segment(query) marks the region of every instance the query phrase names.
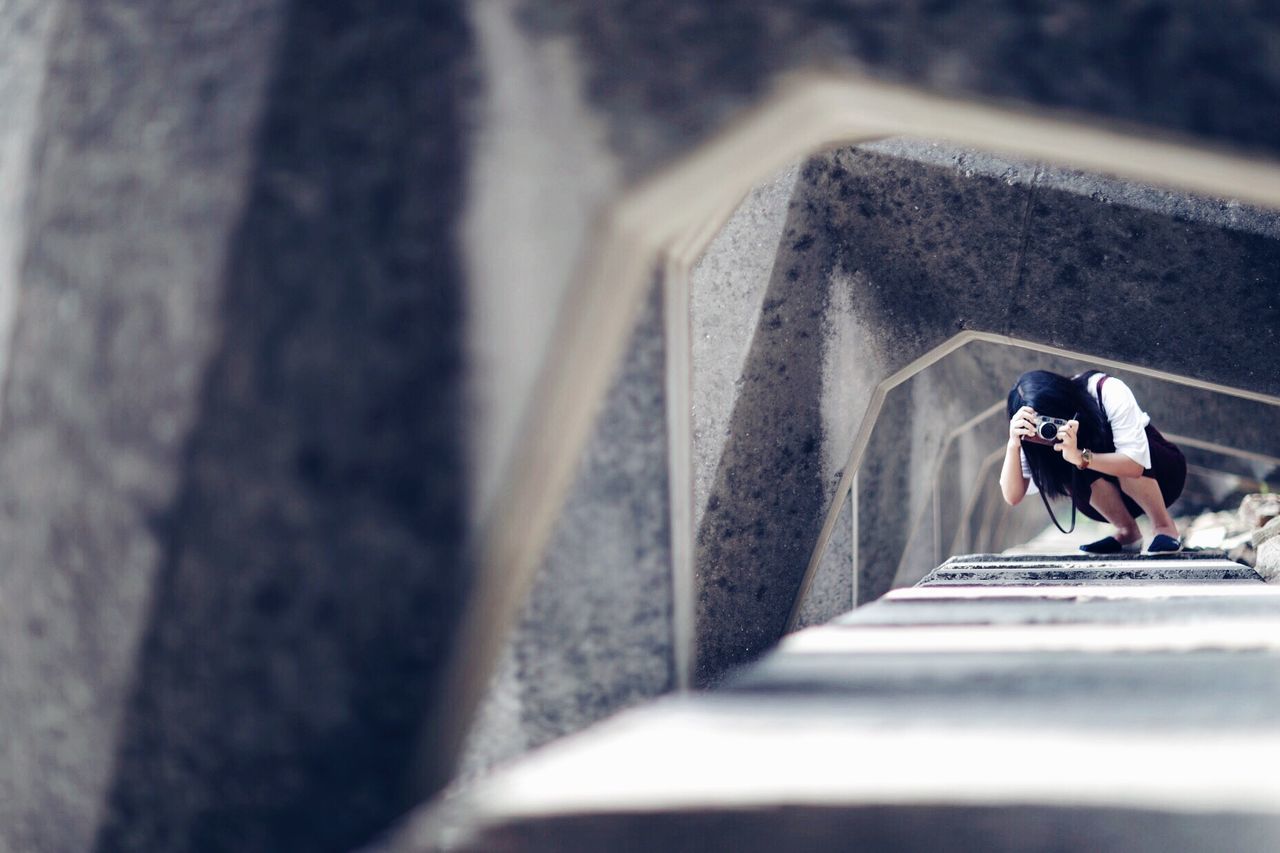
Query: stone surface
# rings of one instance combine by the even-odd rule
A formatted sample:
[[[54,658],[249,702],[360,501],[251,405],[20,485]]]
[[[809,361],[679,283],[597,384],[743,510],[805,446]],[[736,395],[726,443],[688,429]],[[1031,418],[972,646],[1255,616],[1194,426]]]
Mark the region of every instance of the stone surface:
[[[715,680],[727,667],[760,653],[780,636],[822,522],[822,513],[835,480],[824,480],[821,407],[824,306],[828,298],[818,268],[810,266],[809,245],[797,233],[806,229],[796,223],[807,211],[791,205],[761,306],[760,315],[744,361],[725,441],[696,534],[697,608],[697,682],[705,684]],[[748,199],[748,203],[781,203],[781,196]]]
[[[909,477],[906,495],[897,495],[884,488],[870,468],[860,476],[862,510],[876,539],[867,546],[883,548],[881,561],[867,561],[863,568],[868,599],[881,595],[888,587],[913,584],[937,563],[955,539],[961,513],[975,488],[995,486],[999,465],[984,472],[985,483],[975,483],[981,459],[1004,446],[1006,427],[1003,405],[1000,411],[978,424],[943,457],[938,479],[942,555],[933,554],[932,503],[935,479],[926,473]],[[886,416],[875,426],[873,458],[912,459],[926,466],[937,460],[935,445],[919,444],[927,432],[917,422],[935,416],[951,425],[962,421],[980,402],[1000,403],[1013,379],[1026,369],[1043,368],[1069,375],[1091,367],[1087,362],[1057,358],[987,343],[972,343],[918,374],[899,391],[891,392]],[[1276,418],[1271,406],[1133,374],[1111,371],[1125,380],[1161,431],[1255,453],[1277,453]],[[1050,523],[1038,499],[1033,497],[1013,511],[1030,522],[1030,530],[1016,517],[999,524],[1003,537],[982,547],[1001,548],[1029,539],[1029,532]],[[1201,473],[1193,470],[1183,497],[1173,507],[1176,514],[1188,514],[1203,505],[1221,506],[1230,493],[1213,494]],[[1183,448],[1190,464],[1252,476],[1258,473],[1248,461],[1189,446]],[[900,508],[908,506],[914,535],[909,537]],[[1089,540],[1093,533],[1080,530],[1070,548]],[[910,415],[900,409],[899,395],[910,395]],[[1070,510],[1059,501],[1059,519],[1066,525]],[[1002,513],[998,491],[990,491]],[[909,439],[903,423],[918,435]],[[972,515],[980,519],[983,513],[978,507]],[[896,564],[896,577],[889,573]]]
[[[765,648],[778,631],[778,609],[797,586],[818,528],[804,513],[826,512],[871,391],[880,378],[963,329],[992,331],[1263,391],[1269,386],[1256,367],[1270,357],[1265,329],[1274,306],[1257,283],[1260,268],[1280,258],[1280,226],[1273,214],[913,140],[892,141],[820,154],[803,166],[787,204],[788,217],[766,292],[734,310],[748,316],[756,298],[762,310],[737,386],[718,473],[699,526],[700,672],[704,681]],[[912,583],[936,563],[931,509],[936,459],[948,430],[1005,397],[1014,377],[1036,366],[1074,374],[1091,364],[985,343],[972,343],[888,394],[859,475],[859,599],[870,600],[897,583]],[[1162,429],[1258,452],[1279,453],[1274,407],[1134,375],[1123,375]],[[949,547],[983,458],[1003,442],[1002,417],[996,417],[958,445],[941,486],[939,548]],[[1210,329],[1159,332],[1167,312],[1153,301],[1170,276],[1188,287],[1226,280],[1233,314]],[[745,200],[733,219],[734,239],[711,245],[705,265],[725,265],[722,255],[747,244],[744,222],[775,222],[784,202],[775,182]],[[994,539],[1011,545],[1043,526],[1043,510],[1025,506],[1011,513],[989,494],[976,514]],[[1078,278],[1065,298],[1087,307],[1083,312],[1063,312],[1058,300],[1034,296],[1051,268]],[[818,362],[837,379],[814,386],[792,378]],[[800,436],[815,436],[818,460],[808,462]],[[1228,339],[1229,346],[1202,353],[1199,341]],[[752,450],[738,463],[731,449],[739,444]],[[774,241],[772,224],[760,232],[766,245]],[[1149,333],[1130,333],[1137,316]]]
[[[0,6],[0,106],[0,349],[2,353],[0,652],[0,845],[17,849],[346,849],[365,840],[413,800],[413,761],[443,778],[449,751],[414,753],[422,720],[448,701],[439,681],[467,595],[477,530],[519,447],[519,426],[562,314],[564,288],[580,273],[609,204],[727,127],[788,71],[816,67],[855,70],[944,92],[1123,122],[1276,155],[1274,17],[1253,7],[1173,3],[913,6],[850,2],[625,4],[566,0],[421,5],[392,0],[347,7],[264,0],[220,4],[11,0]],[[763,246],[740,279],[722,367],[737,389],[716,399],[723,447],[703,457],[707,499],[699,502],[699,669],[707,682],[778,638],[874,383],[962,328],[985,328],[1274,393],[1274,231],[1266,219],[1223,200],[1151,205],[1098,179],[976,157],[930,164],[888,149],[826,153],[755,199]],[[637,604],[638,624],[610,627],[581,662],[539,625],[540,648],[554,649],[538,718],[631,642],[644,691],[661,689],[658,598]],[[602,579],[611,602],[652,590],[651,553],[625,582]],[[574,700],[584,721],[626,692],[605,678]],[[1212,287],[1224,320],[1184,317],[1182,296]],[[1090,309],[1069,316],[1039,295],[1060,277]],[[917,478],[937,434],[912,435],[910,470],[883,474]],[[535,594],[533,613],[574,621],[577,610]],[[659,494],[664,464],[627,480],[645,496]],[[646,500],[640,538],[654,533],[659,512]],[[751,221],[728,243],[730,254],[753,242]],[[1151,321],[1135,336],[1124,307]]]
[[[951,558],[924,577],[917,586],[924,587],[951,584],[973,585],[978,584],[1097,584],[1119,582],[1133,583],[1138,581],[1157,583],[1192,581],[1258,581],[1260,576],[1251,568],[1226,559],[1221,550],[1179,552],[1172,554],[1138,554],[1097,557],[1078,552],[1066,555],[964,555]]]
[[[1023,585],[1019,580],[965,588],[927,586],[899,590],[828,625],[801,631],[714,690],[632,711],[528,758],[443,806],[418,811],[378,848],[389,851],[446,850],[570,851],[595,849],[820,850],[838,848],[995,850],[1076,848],[1109,851],[1177,849],[1267,849],[1277,815],[1268,757],[1280,752],[1273,716],[1280,689],[1275,676],[1280,593],[1258,581],[1188,583],[1168,580],[1169,567],[1222,567],[1221,559],[1191,553],[1171,559],[1137,556],[1115,561],[1083,557],[1056,564],[1065,570],[1131,566],[1134,579],[1081,587]],[[1010,561],[995,554],[949,560],[948,565],[1035,565],[1043,556]]]
[[[616,177],[635,181],[696,146],[760,96],[778,72],[810,64],[854,68],[952,93],[1059,107],[1186,131],[1247,146],[1271,146],[1240,94],[1243,78],[1265,92],[1276,71],[1254,51],[1183,88],[1163,86],[1154,97],[1148,81],[1167,78],[1193,61],[1184,34],[1195,31],[1205,44],[1241,47],[1240,32],[1259,33],[1259,22],[1248,10],[1233,8],[1205,19],[1203,10],[1172,4],[1145,11],[1072,6],[1050,16],[1007,7],[904,10],[858,3],[854,15],[843,7],[803,3],[776,9],[684,4],[675,16],[658,7],[644,11],[566,2],[526,2],[496,30],[490,12],[476,19],[486,38],[525,59],[497,63],[507,79],[549,79],[556,96],[525,116],[524,135],[536,151],[549,136],[573,157],[547,155],[551,173],[578,157],[595,188],[541,223],[522,223],[522,233],[541,233],[562,249],[576,238],[562,229],[583,228]],[[772,311],[797,334],[769,342],[770,328],[753,338],[753,329],[779,295],[754,297],[772,284],[753,272],[735,281],[745,299],[731,306],[744,324],[713,355],[736,391],[700,397],[715,443],[730,435],[740,446],[701,454],[697,464],[701,678],[705,680],[772,643],[811,547],[815,526],[802,519],[829,502],[829,477],[840,473],[847,437],[857,425],[868,388],[862,381],[829,382],[851,364],[874,380],[925,345],[990,319],[990,299],[971,287],[937,298],[922,282],[872,281],[869,287],[920,293],[919,300],[869,312],[863,279],[880,271],[834,267],[823,293],[798,297],[817,318],[790,307]],[[1026,164],[1002,163],[995,175],[981,173],[995,160],[967,154],[982,179],[997,177],[1010,193],[992,193],[983,216],[954,231],[965,240],[988,234],[984,250],[1003,241],[1011,259],[1040,211],[1028,204],[1035,184],[1052,193],[1067,188],[1090,205],[1139,204],[1133,188]],[[929,252],[933,282],[976,270],[1017,286],[1029,261],[976,259],[955,248]],[[1228,203],[1204,206],[1179,200],[1151,215],[1204,222],[1271,239],[1238,223],[1251,215]],[[526,294],[538,311],[527,331],[531,339],[547,339],[552,320],[540,310],[553,300],[555,274],[568,254],[561,251],[556,262],[539,266],[538,282]],[[822,363],[822,389],[766,382],[761,368],[791,363]],[[523,387],[519,378],[494,383],[487,396],[509,425]],[[798,232],[771,266],[766,252],[743,266],[757,270],[796,269]],[[988,500],[980,509],[989,529],[1014,530],[1028,512],[1008,513]],[[1080,342],[1077,328],[1054,329],[1050,341],[1110,353],[1117,349],[1107,337]],[[820,463],[786,466],[787,454],[803,450],[816,435]],[[489,250],[507,254],[504,241],[486,241],[480,224],[472,251],[482,264]],[[1022,55],[1027,37],[1052,44],[1052,62]],[[1122,43],[1134,66],[1103,61],[1102,46]],[[967,200],[944,183],[930,199],[963,206]],[[739,249],[772,243],[769,235],[753,242],[748,228],[729,241]],[[1234,365],[1200,360],[1204,375],[1227,376]],[[751,445],[765,428],[786,438],[762,449]],[[876,324],[916,313],[922,322],[880,327]],[[816,348],[799,343],[820,326],[824,343]],[[964,37],[979,22],[990,40]],[[766,543],[756,531],[774,524],[777,535]],[[758,218],[764,232],[776,228],[776,215]],[[907,180],[920,166],[907,163],[895,177]],[[582,131],[563,135],[560,127],[577,123]],[[754,359],[734,377],[734,361]],[[888,262],[911,268],[909,254]],[[1096,313],[1115,316],[1114,304],[1105,304]],[[491,473],[501,466],[480,452]],[[565,122],[538,122],[551,115],[568,117]],[[753,455],[764,461],[757,471],[747,462]],[[893,573],[877,563],[888,587]],[[1169,347],[1163,327],[1156,343]],[[518,138],[508,121],[505,139]],[[522,100],[508,87],[508,103]],[[509,311],[521,321],[531,312]],[[1097,278],[1120,274],[1107,268]]]
[[[1253,544],[1258,547],[1280,535],[1280,523],[1276,519],[1272,519],[1264,525],[1252,533]]]
[[[1276,618],[1280,613],[1280,602],[1272,597],[1208,599],[1203,597],[1159,598],[1137,602],[1120,597],[1109,599],[1083,597],[1050,599],[989,597],[966,599],[946,599],[946,589],[937,588],[941,596],[931,599],[880,599],[842,616],[833,623],[853,625],[918,626],[1103,624],[1189,624],[1232,616],[1239,618]]]
[[[0,362],[0,378],[8,371],[10,344],[18,294],[16,283],[20,274],[27,223],[25,206],[28,198],[34,143],[38,134],[36,117],[46,75],[50,32],[59,4],[40,0],[13,0],[0,11],[0,51],[6,59],[0,69],[0,104],[4,104],[6,119],[0,127],[0,283]]]
[[[937,168],[850,148],[816,159],[810,189],[832,236],[827,267],[861,270],[868,279],[854,297],[854,308],[874,326],[895,330],[893,353],[920,353],[963,328],[1000,333],[1259,391],[1276,391],[1259,368],[1273,353],[1270,318],[1277,308],[1260,282],[1280,251],[1275,224],[1266,234],[1225,229],[1190,214],[1172,217],[1141,208],[1118,205],[1044,185],[1038,167],[1025,182],[1017,176]],[[1221,299],[1214,312],[1197,313],[1194,321],[1172,307],[1184,292],[1213,283]],[[1069,289],[1069,299],[1081,309],[1063,312],[1057,299],[1044,297],[1050,282]],[[1129,326],[1141,316],[1145,333],[1136,337]],[[1219,203],[1205,199],[1200,206],[1216,213]],[[1202,341],[1228,344],[1211,352]],[[841,203],[841,198],[858,198],[858,204]]]
[[[1203,561],[1220,561],[1222,557],[1219,551],[1197,551],[1186,550],[1167,554],[1114,554],[1103,557],[1077,552],[1050,555],[1038,554],[964,554],[951,557],[938,568],[944,569],[956,566],[968,566],[990,564],[1031,565],[1038,566],[1064,564],[1099,565],[1124,564],[1141,568],[1155,562],[1162,564],[1169,562],[1194,564]]]
[[[1067,583],[1090,584],[1118,581],[1132,581],[1150,578],[1161,581],[1215,581],[1258,580],[1257,574],[1251,568],[1230,562],[1229,567],[1206,567],[1194,565],[1165,570],[1156,573],[1138,568],[1074,568],[1066,569],[1037,567],[1033,568],[1015,567],[956,567],[936,571],[921,581],[921,585],[1001,583]]]
[[[1260,529],[1253,532],[1252,541],[1256,550],[1255,559],[1255,566],[1258,573],[1268,581],[1274,581],[1280,578],[1280,519],[1273,519]]]
[[[800,607],[795,628],[801,628],[824,623],[855,606],[854,597],[854,556],[852,552],[853,522],[853,501],[846,501],[827,545],[811,586]]]
[[[1075,0],[1046,9],[1009,2],[967,2],[917,7],[866,0],[809,0],[765,7],[746,0],[704,4],[654,3],[639,7],[616,0],[525,0],[525,20],[539,31],[568,37],[583,46],[589,97],[609,119],[610,142],[626,156],[632,174],[650,169],[710,133],[763,93],[776,75],[796,68],[836,66],[956,96],[1070,111],[1133,126],[1146,125],[1257,150],[1280,151],[1280,132],[1271,120],[1271,106],[1280,95],[1280,67],[1267,48],[1280,25],[1264,8],[1239,3],[1219,8],[1173,0],[1104,4]]]
[[[661,288],[655,288],[599,419],[547,553],[480,716],[463,757],[463,775],[473,776],[530,748],[600,720],[607,715],[671,689],[674,685],[673,594],[666,450],[665,369]]]
[[[8,487],[1,506],[0,704],[7,726],[0,752],[0,846],[9,849],[345,849],[367,838],[412,801],[409,780],[419,721],[442,696],[437,684],[469,578],[462,550],[466,486],[462,441],[461,269],[451,236],[462,204],[462,149],[455,129],[469,42],[457,7],[380,2],[355,11],[248,0],[210,9],[190,3],[61,2],[49,39],[47,73],[32,119],[38,129],[27,183],[14,338],[4,391],[0,467]]]
[[[1108,807],[1076,808],[1049,805],[993,807],[969,804],[962,807],[870,806],[858,809],[794,806],[746,814],[740,809],[720,810],[712,808],[640,815],[623,811],[569,818],[513,821],[484,834],[482,847],[458,842],[451,850],[593,851],[605,849],[622,853],[644,853],[657,849],[679,853],[701,853],[705,851],[836,850],[856,839],[868,848],[887,853],[913,853],[923,849],[1019,853],[1030,848],[1108,851],[1112,853],[1162,853],[1170,849],[1211,853],[1227,843],[1235,850],[1266,851],[1280,829],[1280,819],[1249,813],[1198,815],[1171,813],[1165,810]],[[425,850],[433,848],[405,843],[397,850]]]
[[[6,320],[0,468],[8,485],[0,512],[0,547],[6,556],[0,594],[6,604],[0,618],[0,706],[8,723],[0,755],[0,847],[84,850],[93,845],[107,792],[118,778],[116,748],[138,666],[137,645],[146,633],[156,577],[166,559],[168,536],[160,531],[184,481],[187,436],[200,416],[203,377],[221,314],[219,277],[241,221],[249,170],[279,10],[274,3],[232,2],[215,18],[172,4],[51,3],[45,24],[24,4],[4,4],[0,32],[26,43],[7,50],[6,157],[5,170],[5,311],[15,311],[12,345]],[[36,78],[19,82],[22,68]]]
[[[948,434],[1002,399],[1005,384],[1027,367],[1026,355],[1005,348],[975,342],[932,365],[889,393],[885,408],[872,433],[867,469],[859,472],[859,502],[866,557],[860,560],[860,601],[874,600],[892,586],[914,583],[950,553],[961,517],[975,490],[998,477],[998,470],[984,464],[987,457],[1004,443],[1007,433],[1003,411],[987,417],[944,447]],[[939,530],[934,531],[935,491]],[[1054,360],[1046,366],[1068,369]]]
[[[1239,514],[1240,521],[1246,529],[1250,530],[1262,527],[1280,514],[1280,495],[1266,494],[1249,494],[1240,503]]]
[[[520,24],[522,0],[488,0],[456,4],[465,11],[474,39],[474,91],[468,103],[466,174],[466,207],[454,225],[460,242],[468,281],[466,331],[469,398],[467,451],[472,480],[469,499],[476,517],[483,516],[503,489],[507,466],[522,447],[522,420],[534,395],[539,371],[556,333],[556,322],[582,260],[592,249],[595,224],[619,187],[617,159],[606,143],[604,127],[585,99],[577,46],[562,39],[547,39],[532,35]]]
[[[760,320],[766,291],[772,278],[799,168],[792,167],[752,191],[721,229],[690,272],[691,389],[692,395],[694,525],[700,527],[720,460],[730,435],[736,402],[742,387],[743,370]]]

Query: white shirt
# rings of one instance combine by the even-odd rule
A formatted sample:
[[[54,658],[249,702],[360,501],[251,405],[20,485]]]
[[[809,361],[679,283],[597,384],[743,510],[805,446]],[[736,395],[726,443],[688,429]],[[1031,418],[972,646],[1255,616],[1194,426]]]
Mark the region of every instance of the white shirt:
[[[1151,467],[1150,446],[1144,429],[1150,422],[1150,416],[1140,408],[1130,388],[1121,380],[1116,377],[1107,375],[1107,380],[1102,386],[1102,401],[1112,432],[1116,451],[1138,462],[1145,470]],[[1029,481],[1027,494],[1037,493],[1038,489],[1033,479],[1024,451],[1020,451],[1022,475]],[[1088,381],[1088,393],[1096,399],[1098,383],[1105,374],[1094,374]]]

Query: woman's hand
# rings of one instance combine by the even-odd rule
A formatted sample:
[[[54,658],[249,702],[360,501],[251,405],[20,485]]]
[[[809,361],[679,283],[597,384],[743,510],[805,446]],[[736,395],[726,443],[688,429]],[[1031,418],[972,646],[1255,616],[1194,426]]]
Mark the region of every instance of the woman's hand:
[[[1020,446],[1022,438],[1026,436],[1032,436],[1036,435],[1035,424],[1035,410],[1028,406],[1023,406],[1015,413],[1010,422],[1009,437],[1009,446]]]
[[[1079,422],[1075,420],[1069,420],[1065,426],[1059,428],[1057,438],[1059,443],[1053,445],[1053,449],[1061,453],[1067,462],[1078,468],[1083,463],[1083,457],[1077,445],[1077,438]]]

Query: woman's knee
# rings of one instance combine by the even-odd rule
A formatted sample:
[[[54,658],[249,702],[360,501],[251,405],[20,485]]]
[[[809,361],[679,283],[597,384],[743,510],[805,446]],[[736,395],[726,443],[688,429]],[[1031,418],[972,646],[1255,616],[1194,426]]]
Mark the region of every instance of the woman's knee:
[[[1120,488],[1127,494],[1149,494],[1153,492],[1159,493],[1160,489],[1159,483],[1155,479],[1144,476],[1138,477],[1127,477],[1119,479]]]
[[[1101,498],[1104,499],[1118,497],[1120,493],[1116,485],[1110,481],[1102,478],[1095,478],[1091,484],[1090,491],[1091,497],[1095,499]]]
[[[1090,484],[1089,504],[1094,510],[1100,513],[1110,520],[1122,519],[1130,515],[1125,503],[1123,494],[1114,482],[1101,478],[1097,478]]]
[[[1127,495],[1140,504],[1151,506],[1158,505],[1167,508],[1168,504],[1159,482],[1151,477],[1139,477],[1135,478],[1124,478],[1120,480],[1121,487]]]

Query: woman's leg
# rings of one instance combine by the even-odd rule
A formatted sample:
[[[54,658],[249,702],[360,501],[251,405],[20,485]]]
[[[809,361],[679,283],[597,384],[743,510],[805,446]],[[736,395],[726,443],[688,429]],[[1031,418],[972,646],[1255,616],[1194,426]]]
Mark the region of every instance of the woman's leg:
[[[1115,538],[1122,544],[1128,544],[1141,538],[1141,532],[1136,521],[1125,506],[1120,489],[1109,480],[1098,478],[1093,481],[1090,496],[1090,504],[1116,528]]]
[[[1175,539],[1179,538],[1179,533],[1175,524],[1167,509],[1159,483],[1151,477],[1125,477],[1119,479],[1121,489],[1136,503],[1140,506],[1151,521],[1156,534],[1164,534]]]

